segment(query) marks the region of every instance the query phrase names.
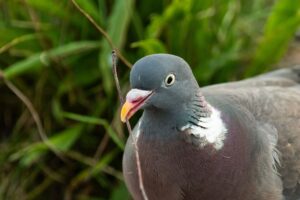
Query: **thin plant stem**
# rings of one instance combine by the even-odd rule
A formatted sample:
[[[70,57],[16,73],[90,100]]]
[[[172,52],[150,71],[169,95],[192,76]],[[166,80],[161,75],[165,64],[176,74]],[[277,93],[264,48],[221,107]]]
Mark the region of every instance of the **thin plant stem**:
[[[112,40],[107,32],[100,26],[99,26],[91,16],[81,8],[75,0],[71,0],[71,1],[78,10],[90,21],[93,25],[104,37],[112,49],[117,52],[118,57],[121,59],[124,64],[130,68],[131,68],[132,64],[124,57],[115,45],[114,45]]]
[[[12,82],[5,78],[5,77],[2,71],[0,69],[0,79],[2,79],[7,87],[22,101],[29,111],[37,127],[38,132],[41,139],[46,146],[55,153],[55,155],[65,162],[68,163],[68,161],[58,149],[50,142],[46,134],[42,124],[38,113],[31,102]]]
[[[141,191],[143,199],[146,200],[148,200],[143,181],[142,171],[141,168],[141,164],[139,154],[138,146],[137,141],[138,143],[138,138],[135,138],[133,134],[132,136],[132,131],[130,123],[127,119],[126,121],[126,124],[130,135],[131,135],[133,139],[133,143],[135,150],[136,164],[138,173],[138,177],[139,187]],[[117,70],[117,56],[116,51],[112,51],[112,55],[113,73],[117,90],[118,94],[121,104],[125,103],[124,102],[124,98],[122,96],[122,95],[119,82]]]

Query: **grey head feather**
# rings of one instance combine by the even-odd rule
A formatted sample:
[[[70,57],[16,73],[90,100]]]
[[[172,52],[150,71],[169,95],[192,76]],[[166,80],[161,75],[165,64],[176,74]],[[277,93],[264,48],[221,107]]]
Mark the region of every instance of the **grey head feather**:
[[[130,82],[132,88],[137,88],[147,90],[151,90],[160,88],[163,81],[168,74],[172,73],[176,76],[176,80],[182,82],[188,82],[189,89],[195,88],[199,88],[198,84],[194,77],[192,72],[188,64],[180,57],[168,54],[154,54],[142,58],[135,63],[131,71],[130,76]]]
[[[146,111],[150,111],[154,109],[159,109],[161,113],[172,114],[177,113],[178,119],[185,116],[182,115],[181,111],[186,103],[190,100],[199,89],[198,83],[197,83],[189,66],[182,58],[173,55],[165,54],[155,54],[153,55],[147,56],[137,61],[134,65],[131,71],[130,75],[130,79],[131,87],[133,88],[145,90],[150,90],[154,93],[151,98],[147,101],[143,107]],[[169,86],[166,85],[165,82],[166,77],[172,73],[175,77],[175,81],[173,85]]]

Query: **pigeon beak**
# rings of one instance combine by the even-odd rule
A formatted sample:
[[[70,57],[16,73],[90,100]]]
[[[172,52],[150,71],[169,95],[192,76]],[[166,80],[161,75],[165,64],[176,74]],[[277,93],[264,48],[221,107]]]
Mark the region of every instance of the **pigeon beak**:
[[[126,120],[129,120],[142,106],[145,102],[153,93],[153,91],[143,90],[137,89],[133,89],[129,91],[126,96],[126,101],[123,105],[121,111],[121,120],[122,122],[126,122]]]

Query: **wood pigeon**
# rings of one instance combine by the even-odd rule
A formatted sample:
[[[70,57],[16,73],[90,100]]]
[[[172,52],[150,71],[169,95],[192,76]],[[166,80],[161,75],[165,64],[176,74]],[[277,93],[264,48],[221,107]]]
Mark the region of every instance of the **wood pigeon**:
[[[143,199],[140,188],[133,139],[137,142],[141,172],[143,180],[144,190],[149,200],[300,200],[300,67],[279,70],[241,81],[221,84],[200,88],[189,66],[182,58],[167,54],[155,54],[144,57],[135,63],[130,74],[130,81],[132,88],[127,94],[126,99],[121,111],[121,119],[124,123],[139,109],[145,110],[127,141],[123,159],[123,172],[126,184],[131,194],[135,200]]]

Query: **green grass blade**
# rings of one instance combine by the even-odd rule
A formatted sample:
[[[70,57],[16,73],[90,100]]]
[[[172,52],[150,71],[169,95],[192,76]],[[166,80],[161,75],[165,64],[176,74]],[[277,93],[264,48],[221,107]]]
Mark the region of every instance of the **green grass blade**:
[[[100,18],[99,13],[97,8],[93,2],[94,1],[88,0],[76,0],[76,1],[80,7],[94,19],[97,21],[99,21]]]
[[[283,55],[286,51],[289,43],[294,36],[295,33],[300,24],[300,1],[293,1],[279,0],[275,5],[265,27],[265,33],[255,54],[252,66],[251,65],[246,75],[249,76],[267,71],[271,65],[278,61]]]
[[[65,112],[63,112],[62,115],[66,118],[78,121],[79,122],[92,124],[99,125],[104,127],[111,138],[120,149],[124,149],[124,143],[118,136],[115,131],[114,131],[106,120],[94,117],[81,115],[73,113]]]
[[[71,184],[73,187],[77,185],[81,182],[87,180],[91,177],[97,175],[105,166],[109,165],[110,162],[114,159],[118,152],[119,151],[113,150],[103,156],[99,162],[93,167],[89,167],[83,170],[75,177],[73,179],[71,182]]]
[[[28,166],[32,164],[32,163],[36,161],[49,151],[48,146],[45,144],[41,142],[37,142],[18,151],[10,156],[10,160],[12,161],[19,160],[22,166]],[[52,144],[52,146],[56,148],[58,150],[63,152],[69,150],[79,137],[82,129],[82,125],[78,125],[73,127],[72,127],[54,135],[54,136],[50,137],[48,142]]]
[[[79,42],[73,42],[47,51],[41,52],[31,56],[24,60],[18,62],[8,67],[4,70],[4,76],[8,79],[10,79],[14,77],[37,69],[46,66],[49,60],[57,58],[65,58],[73,54],[78,54],[86,51],[90,51],[99,48],[99,43],[94,41],[81,41]]]
[[[113,10],[108,23],[107,31],[112,40],[114,44],[118,49],[122,49],[126,39],[127,35],[127,31],[131,16],[134,6],[134,0],[116,0]],[[103,86],[106,93],[110,96],[113,90],[113,79],[111,67],[111,55],[112,49],[104,38],[102,42],[102,47],[99,58],[99,63],[102,74],[103,80]]]

